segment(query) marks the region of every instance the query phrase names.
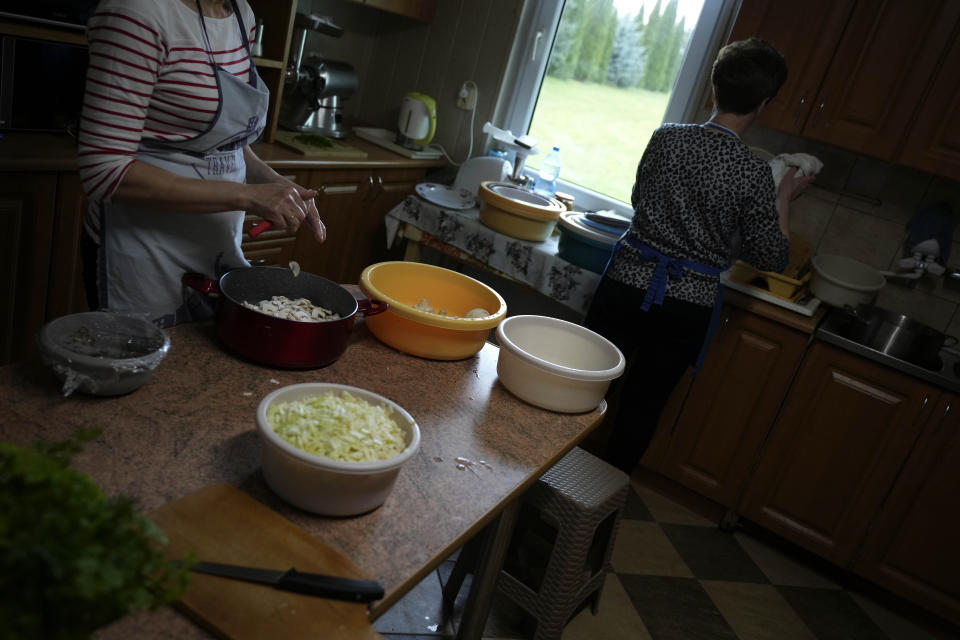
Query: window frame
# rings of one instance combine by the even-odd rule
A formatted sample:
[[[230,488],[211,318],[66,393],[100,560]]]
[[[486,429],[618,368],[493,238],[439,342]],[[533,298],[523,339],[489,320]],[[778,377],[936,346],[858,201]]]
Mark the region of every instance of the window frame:
[[[524,0],[506,71],[494,113],[494,125],[521,135],[528,132],[546,70],[549,53],[553,46],[564,3],[560,1]],[[696,117],[705,98],[704,94],[713,60],[720,47],[727,39],[741,0],[704,0],[704,5],[685,54],[662,122],[690,122]],[[587,210],[611,210],[631,218],[634,212],[629,204],[563,180],[561,173],[557,188],[573,195],[578,207]],[[534,170],[525,168],[524,173],[533,177]],[[642,146],[638,150],[637,161],[642,151]],[[541,154],[547,151],[538,147]]]

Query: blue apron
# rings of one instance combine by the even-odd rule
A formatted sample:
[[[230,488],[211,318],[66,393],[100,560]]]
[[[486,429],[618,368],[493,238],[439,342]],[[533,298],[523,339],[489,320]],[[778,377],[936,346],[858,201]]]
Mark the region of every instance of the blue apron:
[[[214,280],[230,269],[250,265],[242,253],[240,245],[244,211],[232,211],[199,215],[148,210],[132,204],[110,203],[101,207],[101,246],[98,258],[100,304],[111,310],[136,312],[161,327],[210,318],[214,311],[213,300],[181,284],[181,276],[186,272],[200,273]],[[252,63],[248,80],[243,80],[216,64],[212,54],[208,54],[216,79],[220,98],[217,112],[207,129],[195,137],[177,142],[142,141],[136,154],[136,159],[183,177],[243,183],[247,177],[242,148],[259,138],[265,126],[269,93]],[[234,14],[249,56],[247,33],[236,0],[232,0]],[[207,51],[212,51],[199,1],[197,7]]]
[[[617,243],[603,272],[604,276],[612,263],[615,255],[625,243],[639,251],[642,259],[648,262],[657,262],[653,274],[640,309],[647,312],[652,305],[662,305],[665,295],[668,279],[676,280],[682,278],[684,269],[719,278],[722,270],[713,266],[684,259],[670,257],[643,243],[631,235],[629,230]],[[707,330],[693,370],[693,376],[699,371],[717,326],[722,305],[723,284],[718,279],[718,288]]]

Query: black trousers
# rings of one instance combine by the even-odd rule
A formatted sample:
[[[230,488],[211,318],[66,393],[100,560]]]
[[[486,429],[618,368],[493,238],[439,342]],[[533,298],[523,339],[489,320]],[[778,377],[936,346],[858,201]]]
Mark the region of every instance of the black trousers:
[[[584,322],[586,327],[607,338],[619,348],[626,358],[626,372],[612,384],[607,394],[609,410],[603,426],[611,432],[601,454],[602,459],[630,474],[652,440],[660,414],[672,391],[686,370],[696,362],[711,318],[713,308],[668,298],[644,312],[640,308],[646,291],[604,277],[599,284]]]

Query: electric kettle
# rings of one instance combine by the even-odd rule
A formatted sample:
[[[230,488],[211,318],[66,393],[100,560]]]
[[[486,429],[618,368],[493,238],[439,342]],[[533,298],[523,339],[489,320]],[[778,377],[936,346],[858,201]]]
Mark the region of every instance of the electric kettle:
[[[436,104],[434,99],[424,94],[417,92],[409,92],[404,95],[401,105],[398,123],[398,144],[413,149],[420,149],[433,139],[436,127]]]

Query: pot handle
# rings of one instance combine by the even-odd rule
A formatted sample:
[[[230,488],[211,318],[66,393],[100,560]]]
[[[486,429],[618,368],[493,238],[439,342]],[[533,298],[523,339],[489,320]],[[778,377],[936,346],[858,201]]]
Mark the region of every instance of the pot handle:
[[[387,302],[376,300],[365,299],[361,300],[358,300],[358,313],[367,316],[377,315],[378,314],[388,310],[389,306]]]
[[[249,237],[253,238],[257,238],[261,233],[267,230],[273,226],[272,222],[268,220],[262,220],[256,224],[251,227],[247,233]]]
[[[184,273],[181,279],[182,284],[191,287],[199,292],[212,297],[217,297],[220,293],[217,281],[206,278],[201,274],[197,273]]]

